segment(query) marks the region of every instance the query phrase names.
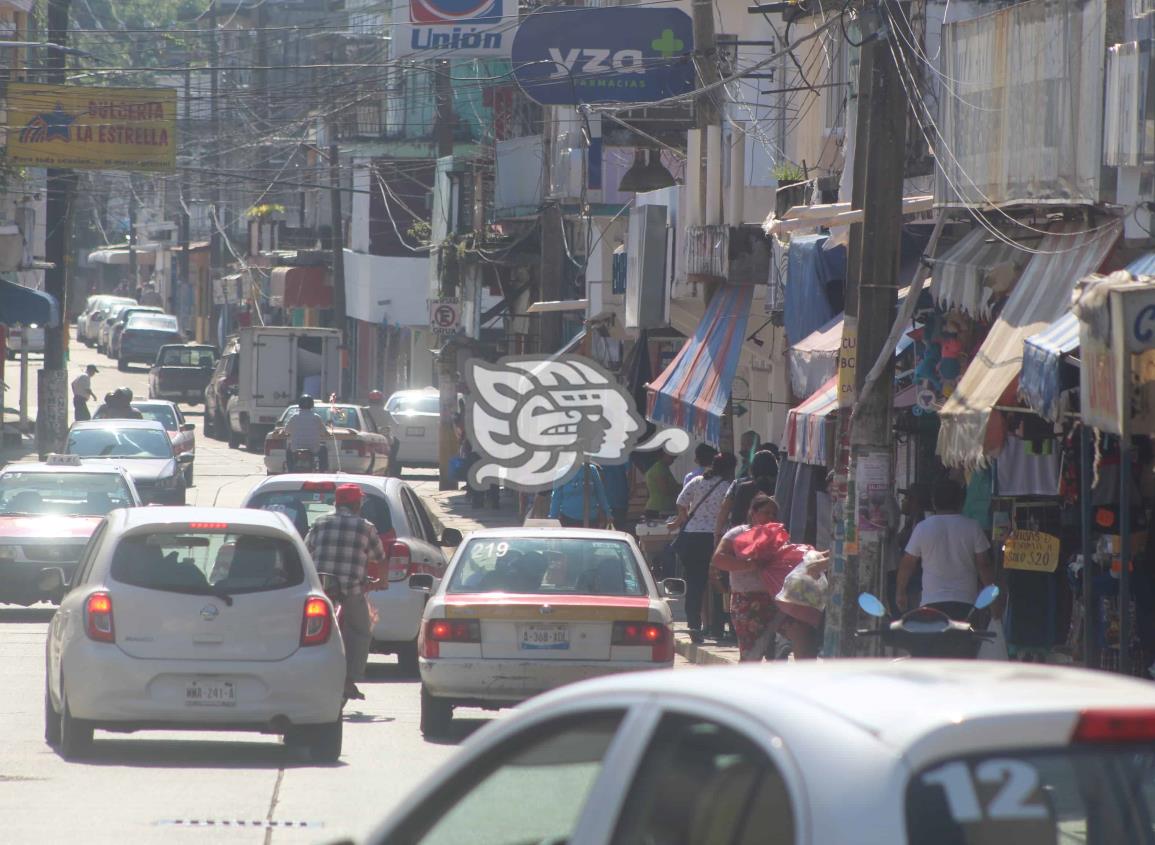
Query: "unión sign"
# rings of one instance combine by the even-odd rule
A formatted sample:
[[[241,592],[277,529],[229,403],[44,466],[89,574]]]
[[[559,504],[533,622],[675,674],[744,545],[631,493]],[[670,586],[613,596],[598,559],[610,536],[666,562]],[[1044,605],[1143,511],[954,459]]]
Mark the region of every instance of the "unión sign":
[[[1043,532],[1015,529],[1009,536],[1004,546],[1003,559],[1004,568],[1028,571],[1051,573],[1057,569],[1060,553],[1060,541],[1058,537]]]
[[[681,10],[622,6],[594,8],[544,8],[523,19],[511,46],[515,78],[529,97],[542,105],[571,105],[588,102],[650,102],[685,93],[694,88],[694,68],[691,58],[693,42],[692,19]]]

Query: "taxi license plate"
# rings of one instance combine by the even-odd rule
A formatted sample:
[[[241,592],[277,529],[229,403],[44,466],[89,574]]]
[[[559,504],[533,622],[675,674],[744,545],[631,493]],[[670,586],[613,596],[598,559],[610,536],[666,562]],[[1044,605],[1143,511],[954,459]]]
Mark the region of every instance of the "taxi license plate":
[[[406,436],[415,437],[423,437],[425,433],[425,429],[422,427],[411,427],[406,427]]]
[[[227,707],[236,705],[235,684],[229,681],[189,681],[186,685],[186,691],[185,702],[187,706],[220,706]]]
[[[524,650],[568,650],[570,645],[569,636],[569,626],[562,624],[527,624],[519,627],[520,648]]]

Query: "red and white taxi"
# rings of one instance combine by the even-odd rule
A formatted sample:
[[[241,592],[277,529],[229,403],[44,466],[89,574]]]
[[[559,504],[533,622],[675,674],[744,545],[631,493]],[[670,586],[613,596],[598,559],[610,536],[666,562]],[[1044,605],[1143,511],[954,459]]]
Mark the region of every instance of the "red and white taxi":
[[[52,455],[47,463],[15,463],[0,471],[0,602],[29,605],[42,600],[58,601],[65,583],[69,582],[84,548],[100,521],[111,509],[141,506],[141,500],[129,476],[118,466],[82,466],[76,456]]]
[[[196,449],[195,428],[194,424],[187,422],[183,414],[174,402],[163,400],[138,400],[131,403],[132,407],[139,411],[144,419],[162,423],[172,443],[174,457],[179,459],[182,454],[189,454],[195,458]],[[185,480],[186,486],[193,486],[193,462],[184,463]]]
[[[404,581],[413,574],[425,574],[435,581],[442,577],[447,566],[444,548],[458,545],[462,538],[456,529],[439,530],[422,502],[409,485],[397,479],[338,473],[328,474],[277,474],[263,479],[246,496],[242,506],[282,512],[287,516],[303,538],[317,518],[333,512],[336,487],[340,484],[356,484],[363,492],[362,515],[376,526],[388,557],[387,572],[382,573],[377,566],[370,565],[369,576],[378,580],[369,587],[368,599],[375,612],[372,630],[374,652],[396,654],[403,673],[417,674],[417,639],[426,599],[422,592],[408,589]]]
[[[434,587],[424,615],[419,644],[422,731],[429,736],[443,735],[451,723],[454,706],[507,707],[564,684],[611,673],[672,667],[674,655],[671,611],[666,598],[683,594],[685,582],[673,578],[656,585],[633,538],[621,532],[571,528],[518,528],[477,531],[458,549],[441,584]],[[411,577],[410,589],[429,589],[428,578]]]

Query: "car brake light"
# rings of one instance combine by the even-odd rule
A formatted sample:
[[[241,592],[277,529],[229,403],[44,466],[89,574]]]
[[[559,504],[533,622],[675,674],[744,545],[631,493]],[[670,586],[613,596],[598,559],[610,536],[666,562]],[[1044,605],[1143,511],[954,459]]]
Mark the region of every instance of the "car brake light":
[[[86,634],[92,641],[114,643],[115,638],[112,603],[109,594],[102,592],[98,592],[90,595],[87,600],[85,608],[85,616]]]
[[[308,646],[324,644],[329,640],[332,630],[332,616],[328,601],[318,596],[311,596],[305,602],[300,642],[300,646]]]
[[[229,523],[192,522],[194,523],[189,523],[189,530],[224,530],[229,527]]]
[[[411,572],[412,563],[410,547],[406,543],[399,541],[394,541],[387,546],[387,566],[390,580],[402,580],[415,573]]]
[[[1155,710],[1145,709],[1112,709],[1110,710],[1089,710],[1082,713],[1073,733],[1072,742],[1103,743],[1125,742],[1130,743],[1155,741]]]
[[[619,646],[652,646],[651,659],[655,662],[665,662],[673,659],[673,639],[669,626],[660,623],[638,622],[614,622],[611,644]]]
[[[266,438],[265,443],[265,454],[267,455],[276,450],[284,450],[286,445],[286,440],[282,438]]]
[[[335,492],[336,486],[336,482],[326,481],[308,481],[303,483],[301,489],[305,492]]]
[[[434,619],[426,622],[420,644],[420,652],[422,656],[429,658],[439,657],[439,647],[441,643],[480,643],[481,639],[480,621],[475,619],[458,620],[440,619]]]

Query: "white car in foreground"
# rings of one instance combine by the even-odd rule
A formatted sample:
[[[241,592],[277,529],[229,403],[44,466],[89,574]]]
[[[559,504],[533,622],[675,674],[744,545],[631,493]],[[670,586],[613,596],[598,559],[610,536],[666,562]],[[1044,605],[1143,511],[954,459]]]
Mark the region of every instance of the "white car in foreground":
[[[417,638],[427,597],[423,592],[408,589],[405,579],[414,574],[425,574],[438,581],[443,576],[447,565],[444,548],[459,545],[462,539],[460,532],[451,528],[438,530],[426,507],[409,485],[397,479],[355,475],[318,473],[269,476],[257,484],[244,499],[243,507],[278,511],[285,514],[303,537],[319,517],[333,512],[335,491],[338,484],[356,484],[363,493],[362,515],[376,527],[387,555],[385,572],[371,564],[369,575],[378,580],[368,588],[367,597],[376,615],[372,630],[372,651],[396,654],[402,673],[413,676],[417,675]]]
[[[432,588],[418,643],[421,690],[421,728],[427,736],[445,735],[457,706],[505,708],[563,684],[611,673],[670,668],[674,657],[672,614],[666,598],[684,593],[685,583],[677,578],[656,585],[633,538],[621,532],[571,528],[517,528],[476,531],[459,547],[442,582],[434,588],[428,576],[412,576],[410,589]]]
[[[332,607],[300,537],[283,516],[255,510],[212,508],[140,508],[113,510],[96,531],[78,565],[76,575],[50,625],[47,644],[45,699],[45,737],[68,760],[91,752],[94,728],[125,733],[143,729],[242,730],[284,735],[287,743],[306,745],[315,761],[336,761],[341,754],[345,658]]]
[[[375,845],[426,843],[629,843],[821,845],[940,845],[945,842],[996,845],[1151,843],[1155,810],[1155,687],[1150,683],[1099,672],[1003,662],[846,660],[637,674],[586,682],[539,698],[477,732],[366,841]]]

